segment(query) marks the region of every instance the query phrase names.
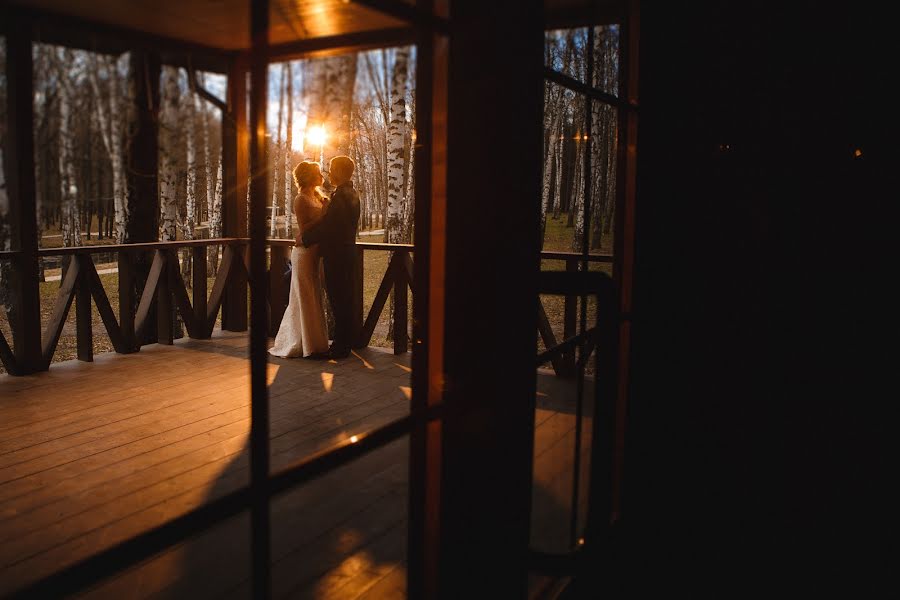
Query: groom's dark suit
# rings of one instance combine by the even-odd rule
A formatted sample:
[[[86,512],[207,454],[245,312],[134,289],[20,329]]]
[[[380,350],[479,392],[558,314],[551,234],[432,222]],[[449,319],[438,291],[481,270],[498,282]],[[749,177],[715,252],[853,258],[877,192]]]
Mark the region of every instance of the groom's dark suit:
[[[358,275],[356,240],[360,210],[359,197],[351,181],[338,187],[334,192],[323,217],[303,233],[302,240],[304,247],[318,243],[324,262],[326,287],[335,321],[334,339],[331,350],[333,354],[342,355],[349,353],[350,348],[356,343],[361,324],[354,314],[354,294],[359,284]]]

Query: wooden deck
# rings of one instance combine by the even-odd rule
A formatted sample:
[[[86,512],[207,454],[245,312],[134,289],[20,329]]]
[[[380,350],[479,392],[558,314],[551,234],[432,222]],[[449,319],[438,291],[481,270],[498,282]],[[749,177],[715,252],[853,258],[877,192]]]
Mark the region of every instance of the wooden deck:
[[[74,361],[55,364],[49,372],[21,378],[0,377],[0,596],[248,483],[249,385],[246,336],[225,333],[207,341],[183,340],[172,346],[147,346],[133,355],[99,354],[93,364]],[[282,495],[273,502],[273,587],[277,598],[404,598],[408,447],[402,439],[311,483]],[[409,358],[371,347],[339,362],[273,359],[270,364],[272,467],[278,468],[409,413]],[[143,563],[86,593],[86,597],[119,598],[249,598],[249,518],[244,514]],[[574,431],[573,383],[540,374],[539,408],[536,416],[534,545],[544,550],[563,550],[567,543]]]

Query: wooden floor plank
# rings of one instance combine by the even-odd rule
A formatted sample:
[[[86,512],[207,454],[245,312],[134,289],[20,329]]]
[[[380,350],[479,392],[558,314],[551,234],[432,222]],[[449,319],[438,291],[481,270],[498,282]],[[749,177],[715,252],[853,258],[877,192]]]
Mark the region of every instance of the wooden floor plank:
[[[0,377],[0,596],[248,483],[249,388],[246,334],[218,334],[213,340],[179,340],[172,346],[151,345],[132,355],[98,354],[91,365],[74,361],[54,364],[49,372],[22,378]],[[405,595],[405,564],[408,445],[404,439],[283,495],[273,502],[273,571],[279,596],[305,598],[393,598]],[[409,414],[410,355],[396,356],[389,352],[369,348],[341,361],[270,360],[271,468],[276,469]],[[249,545],[247,517],[241,517],[177,546],[87,592],[90,598],[249,597]],[[536,480],[558,492],[567,484],[560,469],[571,468],[573,424],[572,383],[539,375],[539,393],[535,424],[535,467],[543,472]]]

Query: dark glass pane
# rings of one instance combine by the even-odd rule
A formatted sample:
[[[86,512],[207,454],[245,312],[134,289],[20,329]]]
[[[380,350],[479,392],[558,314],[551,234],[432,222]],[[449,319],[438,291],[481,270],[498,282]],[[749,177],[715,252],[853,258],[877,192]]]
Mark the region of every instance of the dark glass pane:
[[[619,59],[620,55],[619,38],[620,27],[616,24],[595,27],[593,48],[594,66],[592,86],[611,95],[618,96],[619,74]]]
[[[273,598],[406,598],[406,583],[409,441],[404,437],[324,476],[280,495],[272,503],[272,574]]]
[[[614,247],[614,230],[617,187],[617,150],[618,110],[614,107],[599,101],[592,101],[591,126],[592,131],[591,156],[591,180],[590,235],[589,253],[612,256]],[[591,263],[598,267],[603,263]]]
[[[542,182],[542,214],[544,226],[543,250],[558,252],[581,252],[585,231],[584,210],[585,174],[585,154],[588,142],[585,126],[585,97],[548,81],[545,85],[545,109],[544,117],[545,137]]]

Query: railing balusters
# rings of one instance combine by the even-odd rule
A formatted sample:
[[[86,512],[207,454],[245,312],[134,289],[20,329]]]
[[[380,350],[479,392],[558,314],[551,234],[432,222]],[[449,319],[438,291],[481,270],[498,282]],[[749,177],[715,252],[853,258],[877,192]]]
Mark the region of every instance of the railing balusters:
[[[54,311],[49,321],[43,338],[42,357],[45,369],[49,365],[58,343],[67,316],[73,300],[79,276],[80,265],[78,261],[72,260],[61,282],[54,307]]]
[[[572,295],[566,295],[564,301],[563,339],[569,339],[575,335],[576,329],[577,296]],[[561,360],[561,364],[563,371],[560,375],[571,377],[575,375],[575,368],[576,354],[574,349],[564,354]],[[578,261],[572,258],[566,259],[566,272],[571,273],[578,271]]]
[[[357,256],[357,270],[356,289],[354,293],[355,304],[353,308],[353,315],[356,320],[354,327],[357,337],[361,335],[363,324],[365,320],[364,295],[364,265],[365,251],[363,247],[357,246],[358,255]],[[359,344],[359,339],[356,343]]]
[[[405,255],[405,251],[398,251],[391,260],[394,267],[393,286],[394,317],[393,328],[393,343],[395,355],[406,353],[408,349],[408,308],[407,295],[408,283],[402,260]]]
[[[81,271],[76,288],[76,319],[77,357],[79,361],[93,362],[93,345],[91,299],[90,282],[86,268],[85,261],[93,262],[90,256],[79,256],[72,259],[72,264],[78,262]]]
[[[135,348],[139,349],[143,342],[148,320],[160,279],[164,273],[164,261],[161,255],[157,253],[154,257],[141,297],[135,317],[134,333],[135,339]]]
[[[225,245],[219,265],[219,269],[214,282],[207,309],[205,323],[205,331],[208,337],[212,333],[220,307],[222,307],[224,296],[226,292],[228,283],[231,278],[231,271],[233,262],[235,258],[233,248],[229,245]],[[222,315],[224,330],[225,315]]]
[[[42,354],[46,369],[56,349],[71,302],[75,300],[79,360],[92,361],[92,319],[90,303],[93,298],[116,351],[122,353],[138,351],[143,342],[146,328],[153,319],[150,313],[155,303],[159,343],[172,344],[174,309],[179,311],[192,338],[209,339],[226,295],[233,293],[236,299],[242,296],[234,290],[247,284],[246,238],[217,238],[202,240],[44,249],[38,251],[39,256],[73,257],[62,281],[53,314],[43,337]],[[357,289],[354,295],[353,316],[359,318],[357,346],[368,346],[392,290],[394,322],[391,334],[395,355],[408,352],[408,294],[413,272],[412,245],[358,242]],[[283,269],[294,240],[270,239],[269,305],[272,336],[276,333],[285,309]],[[90,255],[108,252],[118,252],[119,319],[118,324]],[[393,252],[392,257],[367,315],[363,301],[366,250]],[[134,302],[135,252],[154,252],[153,260],[139,304]],[[181,279],[179,263],[169,257],[182,248],[190,248],[193,265],[192,302]],[[563,340],[576,335],[577,296],[569,295],[564,299]],[[223,249],[213,287],[208,296],[207,247],[221,244]],[[571,376],[576,368],[575,351],[567,349],[553,364],[558,376]],[[567,272],[577,271],[582,254],[544,251],[541,259],[565,261]],[[9,373],[21,371],[16,363],[16,355],[5,338],[0,337],[0,359]],[[544,309],[539,305],[539,330],[546,344],[556,342]],[[589,262],[609,263],[613,258],[608,255],[589,255]],[[244,318],[234,312],[231,327],[240,327]],[[16,259],[17,253],[3,252],[0,259]]]
[[[207,256],[207,246],[198,246],[193,248],[192,257],[193,265],[192,298],[194,330],[191,334],[191,338],[204,339],[210,337],[207,331],[207,281],[208,277]]]
[[[284,294],[285,288],[284,275],[286,267],[287,251],[285,247],[272,245],[270,249],[269,290],[270,318],[270,336],[276,335],[286,308],[286,304],[284,300]]]
[[[172,296],[169,278],[174,276],[181,277],[180,272],[175,272],[167,265],[168,261],[163,251],[155,250],[154,265],[158,259],[162,265],[156,288],[157,316],[157,344],[172,345],[174,340],[173,331],[173,323],[174,317],[172,303]]]
[[[130,352],[136,352],[139,348],[135,334],[136,325],[135,304],[133,258],[132,253],[126,250],[121,250],[118,255],[119,324],[123,345]]]
[[[123,339],[120,326],[116,319],[105,290],[92,261],[89,256],[81,257],[85,271],[81,276],[86,280],[99,313],[115,351],[119,353],[127,353],[131,351]]]

